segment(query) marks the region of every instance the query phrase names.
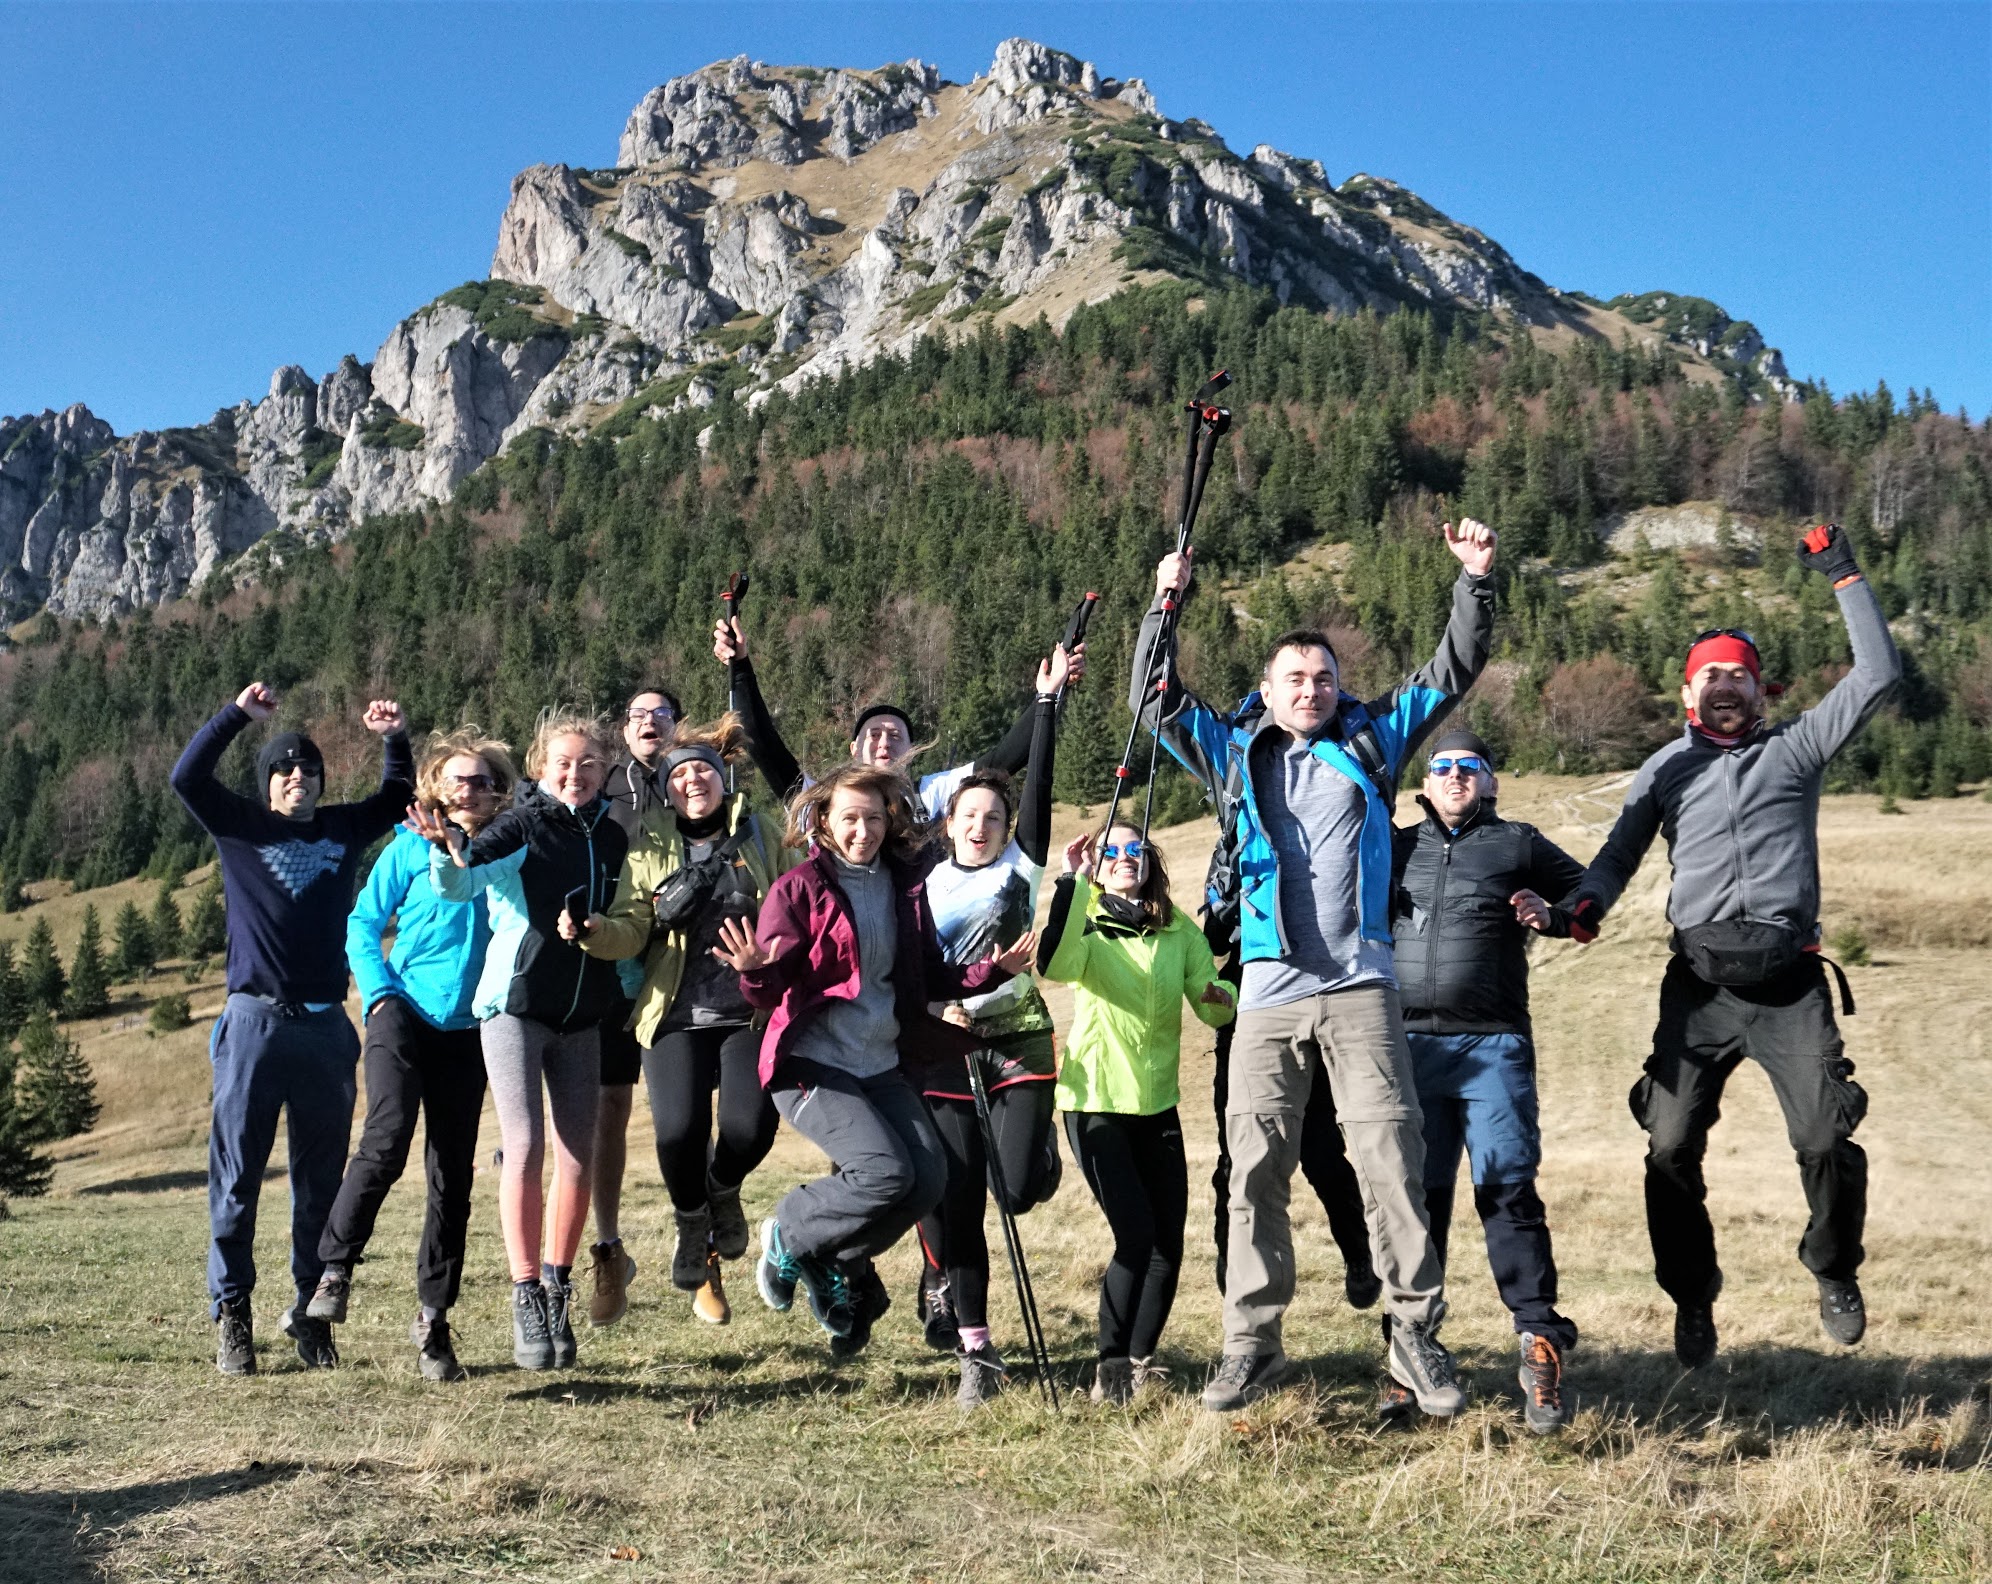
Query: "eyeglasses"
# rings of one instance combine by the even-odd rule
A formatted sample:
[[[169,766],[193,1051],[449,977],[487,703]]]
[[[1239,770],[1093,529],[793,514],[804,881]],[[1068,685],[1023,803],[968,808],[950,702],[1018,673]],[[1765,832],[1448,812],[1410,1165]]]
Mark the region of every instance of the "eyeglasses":
[[[446,778],[456,787],[464,790],[480,792],[490,792],[496,790],[495,778],[487,774],[474,774],[472,775],[453,775]]]
[[[1753,650],[1758,648],[1757,642],[1749,632],[1738,628],[1720,627],[1703,630],[1690,639],[1688,646],[1690,650],[1704,641],[1715,637],[1727,637],[1737,639],[1750,646]]]
[[[632,708],[627,713],[627,719],[633,723],[649,720],[661,723],[676,720],[675,711],[666,705],[652,709]]]
[[[1100,849],[1100,856],[1107,861],[1113,861],[1124,858],[1132,861],[1141,859],[1147,855],[1149,844],[1139,839],[1122,844],[1103,844]]]
[[[1490,772],[1486,761],[1478,755],[1467,755],[1434,757],[1429,764],[1429,772],[1433,777],[1444,778],[1457,770],[1463,774],[1470,775]]]
[[[292,756],[279,759],[272,763],[270,772],[274,775],[287,775],[299,771],[309,775],[322,775],[322,764],[315,760]]]

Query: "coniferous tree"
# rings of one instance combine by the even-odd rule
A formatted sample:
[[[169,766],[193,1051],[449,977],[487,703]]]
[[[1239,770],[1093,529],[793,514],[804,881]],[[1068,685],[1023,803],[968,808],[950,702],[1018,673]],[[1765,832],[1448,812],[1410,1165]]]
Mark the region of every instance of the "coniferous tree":
[[[13,1089],[25,1136],[33,1143],[56,1142],[90,1130],[101,1114],[93,1074],[76,1041],[59,1028],[45,1011],[31,1017],[20,1033]]]
[[[25,1023],[30,1011],[30,1006],[26,986],[16,961],[12,941],[0,941],[0,1046],[10,1041]]]
[[[176,957],[182,949],[182,921],[174,896],[175,883],[172,879],[161,880],[155,900],[147,921],[155,963]]]
[[[22,969],[22,974],[29,1007],[55,1012],[62,1004],[67,986],[67,976],[57,955],[52,930],[45,915],[36,919],[27,937]]]
[[[64,1015],[71,1018],[95,1017],[108,1010],[110,977],[103,946],[100,919],[93,904],[85,907],[77,949],[71,965],[68,984],[62,1007]]]
[[[221,881],[218,867],[196,895],[184,932],[183,951],[191,957],[211,956],[226,947],[226,920]]]
[[[11,869],[0,877],[0,913],[10,913],[20,911],[29,904],[19,878]]]
[[[0,1045],[0,1204],[7,1197],[35,1197],[46,1193],[52,1176],[52,1163],[47,1156],[37,1151],[16,1096],[15,1075],[15,1057],[10,1047]]]
[[[114,920],[111,972],[116,979],[127,982],[149,975],[158,958],[147,920],[133,901],[127,900],[120,908]]]

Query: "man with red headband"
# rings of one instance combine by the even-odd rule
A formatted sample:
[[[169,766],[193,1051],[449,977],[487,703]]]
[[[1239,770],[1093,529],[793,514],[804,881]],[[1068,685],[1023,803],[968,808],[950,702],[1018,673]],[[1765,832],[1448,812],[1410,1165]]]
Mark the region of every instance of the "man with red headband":
[[[1588,941],[1637,869],[1656,832],[1666,833],[1673,872],[1668,908],[1675,950],[1663,979],[1652,1053],[1630,1095],[1631,1110],[1649,1136],[1645,1192],[1656,1279],[1676,1304],[1675,1349],[1690,1369],[1712,1359],[1717,1347],[1712,1305],[1722,1286],[1701,1165],[1726,1080],[1746,1055],[1766,1069],[1781,1104],[1811,1213],[1798,1256],[1819,1282],[1821,1323],[1832,1339],[1851,1346],[1864,1334],[1866,1316],[1858,1282],[1867,1182],[1866,1156],[1850,1137],[1868,1107],[1838,1033],[1819,942],[1817,805],[1826,766],[1878,707],[1902,669],[1881,610],[1840,527],[1823,524],[1801,537],[1799,559],[1832,580],[1850,637],[1853,668],[1815,708],[1774,726],[1765,723],[1761,657],[1748,634],[1728,629],[1698,636],[1686,658],[1684,733],[1641,766],[1615,827],[1579,885],[1569,916],[1574,937]]]

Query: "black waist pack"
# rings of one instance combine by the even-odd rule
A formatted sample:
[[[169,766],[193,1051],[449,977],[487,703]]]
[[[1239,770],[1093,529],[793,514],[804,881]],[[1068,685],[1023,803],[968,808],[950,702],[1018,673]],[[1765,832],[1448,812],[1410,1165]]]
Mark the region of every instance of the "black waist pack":
[[[1710,923],[1676,932],[1676,946],[1698,977],[1713,985],[1737,987],[1758,986],[1792,968],[1801,958],[1804,945],[1795,932],[1780,923],[1745,920],[1729,920]]]
[[[656,927],[663,929],[681,928],[688,925],[709,903],[723,874],[733,863],[748,833],[743,826],[703,860],[683,866],[659,883],[653,892],[652,903]]]

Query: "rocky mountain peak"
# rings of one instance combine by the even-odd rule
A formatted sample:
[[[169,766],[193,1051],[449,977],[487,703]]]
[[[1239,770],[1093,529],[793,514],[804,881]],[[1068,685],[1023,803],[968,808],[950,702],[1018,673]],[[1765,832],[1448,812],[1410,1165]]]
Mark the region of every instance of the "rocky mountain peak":
[[[277,369],[266,394],[191,428],[119,438],[83,407],[0,422],[0,603],[16,618],[36,608],[107,615],[184,592],[261,540],[270,560],[375,514],[444,499],[465,476],[529,429],[616,433],[642,416],[735,399],[751,404],[931,336],[1046,316],[1058,326],[1081,304],[1164,279],[1247,282],[1289,302],[1335,313],[1415,307],[1489,315],[1523,335],[1672,341],[1704,376],[1781,394],[1791,389],[1776,350],[1706,300],[1659,293],[1602,300],[1548,288],[1481,232],[1452,220],[1397,183],[1360,173],[1335,186],[1321,163],[1261,144],[1241,159],[1205,121],[1164,119],[1146,85],[1030,39],[1004,39],[985,74],[957,85],[917,58],[866,69],[772,65],[741,55],[671,79],[645,94],[626,119],[613,167],[536,164],[514,178],[486,280],[463,283],[408,315],[366,363],[350,354],[320,380],[293,364]]]

